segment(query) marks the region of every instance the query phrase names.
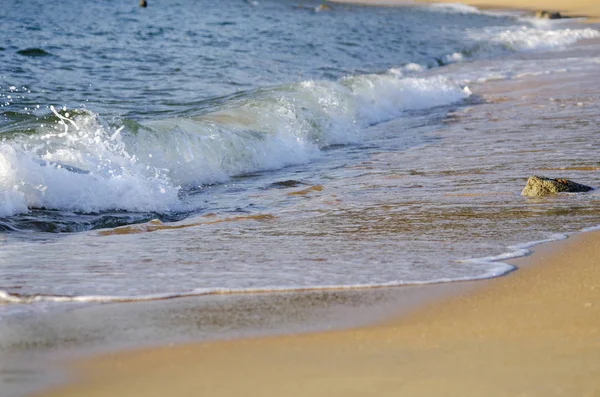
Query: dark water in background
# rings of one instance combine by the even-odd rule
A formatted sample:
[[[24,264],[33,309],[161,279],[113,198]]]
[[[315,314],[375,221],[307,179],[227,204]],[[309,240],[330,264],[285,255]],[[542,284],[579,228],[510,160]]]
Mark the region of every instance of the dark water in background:
[[[140,9],[135,1],[7,2],[0,14],[4,34],[0,46],[0,316],[29,316],[54,310],[62,304],[145,299],[194,294],[426,283],[489,277],[511,269],[493,260],[521,253],[515,244],[544,239],[599,223],[596,195],[565,196],[552,201],[526,201],[518,195],[525,176],[540,168],[595,167],[598,92],[565,91],[565,98],[548,98],[526,110],[489,102],[476,88],[491,80],[513,80],[535,75],[593,75],[598,67],[597,53],[567,51],[580,39],[598,37],[597,29],[527,19],[516,15],[483,13],[466,6],[386,8],[334,5],[332,10],[316,12],[317,2],[261,1],[254,5],[241,1],[152,1],[147,9]],[[536,142],[535,154],[524,156],[521,146]]]
[[[87,108],[105,117],[126,117],[138,120],[148,120],[176,115],[192,115],[215,106],[214,97],[230,95],[242,91],[308,80],[336,80],[344,76],[380,72],[412,62],[433,66],[446,55],[472,47],[478,43],[465,37],[465,29],[514,25],[514,19],[455,13],[436,13],[416,8],[404,9],[335,5],[331,12],[314,12],[319,2],[261,1],[256,7],[241,0],[213,1],[157,1],[145,10],[138,7],[136,1],[56,2],[14,0],[6,3],[0,18],[5,33],[0,54],[3,94],[11,86],[26,87],[30,90],[6,109],[22,113],[25,106],[66,106],[72,109]]]

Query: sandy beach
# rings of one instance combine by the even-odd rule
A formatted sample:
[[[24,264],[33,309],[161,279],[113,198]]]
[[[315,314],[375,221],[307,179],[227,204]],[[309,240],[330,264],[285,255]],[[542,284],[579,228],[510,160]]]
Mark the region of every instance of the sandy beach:
[[[579,0],[570,2],[562,0],[534,0],[525,2],[517,0],[468,0],[459,2],[451,0],[437,0],[433,1],[425,0],[418,0],[415,2],[442,3],[461,3],[487,9],[511,9],[525,10],[534,12],[539,10],[558,11],[566,16],[575,17],[587,17],[592,21],[597,21],[600,17],[600,3],[594,0]],[[365,4],[383,6],[390,6],[405,5],[414,1],[392,0],[333,0],[333,2],[344,3]]]
[[[572,235],[567,239],[534,247],[533,255],[510,261],[518,270],[498,278],[474,282],[452,283],[452,293],[442,293],[398,310],[400,315],[372,325],[340,330],[189,343],[97,354],[83,359],[67,360],[68,382],[32,395],[37,397],[164,396],[298,396],[487,396],[600,396],[600,234],[599,230]],[[527,89],[545,98],[559,87],[577,91],[581,82],[577,77],[551,78],[537,76],[526,81],[514,80],[481,88],[480,95],[491,104],[494,100],[517,104],[527,100]],[[569,16],[588,16],[592,22],[600,17],[600,2],[590,0],[536,0],[524,3],[514,0],[471,0],[464,3],[482,7],[557,10]],[[336,1],[380,5],[398,5],[406,2],[388,0]],[[580,167],[579,172],[597,172],[597,167]]]
[[[77,363],[77,370],[81,378],[74,384],[58,388],[41,396],[189,396],[196,395],[231,396],[247,393],[264,396],[335,396],[339,395],[418,396],[596,396],[600,391],[600,269],[600,230],[538,248],[534,255],[514,262],[523,268],[507,276],[482,283],[477,291],[441,302],[401,319],[377,326],[335,332],[187,345],[105,355]]]

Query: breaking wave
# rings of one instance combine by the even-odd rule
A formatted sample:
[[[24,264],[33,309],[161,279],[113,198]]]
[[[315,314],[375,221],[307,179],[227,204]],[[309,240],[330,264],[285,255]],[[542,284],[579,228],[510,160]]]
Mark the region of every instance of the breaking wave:
[[[311,161],[321,154],[320,149],[331,145],[358,142],[363,127],[399,116],[405,111],[449,104],[469,97],[469,90],[441,77],[421,78],[401,78],[392,74],[351,76],[336,82],[312,81],[243,93],[229,99],[209,112],[191,117],[157,120],[142,124],[129,120],[110,123],[90,111],[51,108],[52,113],[41,120],[32,116],[28,122],[20,122],[20,129],[5,132],[0,148],[0,216],[4,217],[25,212],[32,208],[55,209],[88,213],[110,210],[161,212],[186,210],[179,193],[182,189],[225,181],[232,176],[263,170],[271,170]]]

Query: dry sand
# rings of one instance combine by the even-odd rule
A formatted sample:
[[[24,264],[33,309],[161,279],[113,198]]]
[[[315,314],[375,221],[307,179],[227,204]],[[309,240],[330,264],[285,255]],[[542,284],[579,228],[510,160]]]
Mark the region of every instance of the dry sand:
[[[600,396],[600,230],[539,248],[533,256],[519,260],[518,265],[533,264],[507,276],[481,283],[477,291],[437,303],[404,318],[381,325],[358,329],[313,334],[206,343],[110,354],[77,363],[80,381],[41,395],[66,397],[73,396],[236,396],[244,394],[255,396],[526,396]]]
[[[532,11],[544,10],[555,11],[560,11],[563,15],[570,16],[586,16],[595,21],[600,20],[600,1],[596,0],[575,0],[571,1],[559,0],[529,0],[525,1],[521,0],[463,0],[459,1],[453,0],[418,0],[414,1],[410,0],[332,0],[330,1],[341,3],[347,3],[390,6],[406,5],[412,3],[424,2],[433,3],[461,3],[471,5],[485,9],[505,9],[509,8]]]

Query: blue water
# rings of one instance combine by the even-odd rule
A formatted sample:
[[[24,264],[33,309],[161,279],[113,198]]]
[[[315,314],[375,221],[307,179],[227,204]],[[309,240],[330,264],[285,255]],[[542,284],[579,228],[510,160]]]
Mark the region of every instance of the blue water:
[[[598,92],[592,87],[583,93],[569,85],[560,95],[487,93],[494,81],[512,82],[547,75],[586,79],[598,74],[597,50],[578,50],[578,42],[600,36],[597,28],[534,20],[515,13],[485,13],[469,7],[437,5],[385,8],[333,4],[329,10],[318,9],[320,2],[274,1],[151,1],[145,10],[134,1],[13,1],[3,4],[0,20],[4,33],[0,48],[0,317],[51,311],[62,304],[125,301],[199,294],[357,287],[430,283],[492,277],[513,269],[497,260],[524,253],[517,244],[551,238],[599,223],[596,195],[564,196],[550,202],[525,201],[518,195],[525,177],[540,170],[565,170],[560,176],[577,177],[580,167],[593,167]],[[592,186],[599,180],[584,174]],[[536,150],[522,149],[536,141]]]
[[[308,80],[336,80],[344,76],[379,72],[411,62],[433,66],[447,54],[471,48],[478,43],[465,38],[465,29],[495,26],[511,26],[513,19],[454,13],[436,13],[416,8],[384,8],[335,5],[329,12],[314,12],[320,2],[262,1],[253,6],[241,0],[212,1],[160,1],[143,10],[133,1],[60,2],[28,1],[8,1],[0,18],[5,33],[0,54],[2,66],[0,83],[5,91],[9,86],[26,87],[32,92],[4,109],[23,113],[23,107],[53,104],[70,108],[88,108],[105,117],[125,117],[137,120],[149,120],[176,115],[192,115],[215,106],[216,97],[231,95],[239,92]],[[40,51],[28,56],[18,53],[32,48]]]

